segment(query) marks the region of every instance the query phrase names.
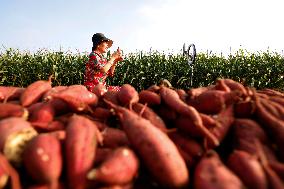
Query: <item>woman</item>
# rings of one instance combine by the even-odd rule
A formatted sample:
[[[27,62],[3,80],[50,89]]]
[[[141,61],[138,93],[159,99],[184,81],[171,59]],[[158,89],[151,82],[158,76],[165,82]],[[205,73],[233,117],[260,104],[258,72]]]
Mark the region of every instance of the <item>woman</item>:
[[[118,86],[107,86],[106,83],[106,78],[109,76],[113,76],[117,63],[118,62],[122,60],[122,56],[121,52],[119,48],[112,54],[109,60],[105,59],[102,55],[107,52],[108,48],[112,47],[113,41],[105,37],[103,33],[97,33],[93,35],[92,40],[93,43],[92,52],[90,53],[88,62],[86,64],[84,80],[84,84],[88,89],[89,91],[93,92],[94,87],[99,84],[101,84],[105,86],[107,90],[115,90],[117,91],[121,88]]]

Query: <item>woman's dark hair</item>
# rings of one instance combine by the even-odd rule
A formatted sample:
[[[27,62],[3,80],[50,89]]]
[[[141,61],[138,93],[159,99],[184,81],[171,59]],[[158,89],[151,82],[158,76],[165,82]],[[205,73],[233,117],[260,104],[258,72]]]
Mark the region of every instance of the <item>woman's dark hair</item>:
[[[94,51],[101,42],[95,43],[93,42],[92,52],[93,51]]]

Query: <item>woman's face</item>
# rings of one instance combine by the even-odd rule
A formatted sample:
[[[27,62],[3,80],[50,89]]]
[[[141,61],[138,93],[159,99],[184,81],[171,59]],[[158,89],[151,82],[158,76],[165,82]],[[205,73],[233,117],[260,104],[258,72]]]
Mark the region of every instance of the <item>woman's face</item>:
[[[101,53],[106,53],[108,48],[108,42],[104,41],[100,43],[97,47],[97,51],[99,51]]]

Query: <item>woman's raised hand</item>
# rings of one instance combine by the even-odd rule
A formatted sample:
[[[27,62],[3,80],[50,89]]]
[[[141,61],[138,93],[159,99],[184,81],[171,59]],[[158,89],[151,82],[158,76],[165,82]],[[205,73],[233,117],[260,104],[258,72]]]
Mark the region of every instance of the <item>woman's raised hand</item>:
[[[122,52],[119,47],[118,48],[112,55],[112,56],[115,60],[115,62],[122,61],[123,60],[122,53]]]

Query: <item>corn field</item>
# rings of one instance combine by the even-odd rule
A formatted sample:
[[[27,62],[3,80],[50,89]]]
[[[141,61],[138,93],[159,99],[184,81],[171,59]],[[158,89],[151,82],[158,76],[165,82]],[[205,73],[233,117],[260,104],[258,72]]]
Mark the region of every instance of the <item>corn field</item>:
[[[126,54],[124,60],[118,64],[114,77],[107,80],[108,84],[120,86],[127,83],[133,85],[138,91],[157,83],[163,79],[167,79],[176,88],[188,89],[194,87],[207,86],[213,83],[219,78],[229,78],[242,83],[247,86],[259,89],[270,88],[284,90],[284,56],[275,52],[250,53],[240,49],[236,54],[231,54],[227,57],[210,53],[197,52],[196,62],[191,68],[187,63],[187,59],[180,53],[174,54],[155,51],[144,52],[142,51]],[[47,80],[50,75],[53,75],[52,85],[64,85],[83,84],[84,70],[84,65],[88,58],[88,53],[55,52],[47,50],[39,50],[34,53],[26,52],[22,52],[16,49],[5,49],[0,55],[0,85],[25,87],[37,80],[43,79]],[[194,75],[191,82],[191,73]]]

